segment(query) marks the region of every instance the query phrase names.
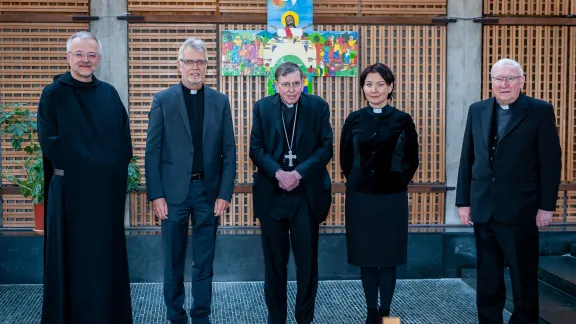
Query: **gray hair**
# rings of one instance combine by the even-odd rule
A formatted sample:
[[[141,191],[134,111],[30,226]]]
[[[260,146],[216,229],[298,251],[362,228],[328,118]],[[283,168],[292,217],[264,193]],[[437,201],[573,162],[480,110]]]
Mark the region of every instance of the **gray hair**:
[[[205,59],[208,60],[208,57],[207,48],[205,44],[202,40],[192,37],[193,38],[188,38],[181,46],[179,49],[178,58],[179,60],[183,58],[184,52],[187,49],[193,49],[198,52],[202,52],[203,51],[205,55]]]
[[[300,78],[304,80],[304,74],[298,65],[292,62],[287,62],[283,63],[276,69],[275,74],[275,80],[277,80],[281,77],[285,77],[288,74],[298,71],[300,74]]]
[[[72,44],[72,41],[77,38],[82,39],[92,39],[96,41],[98,45],[98,54],[102,56],[102,45],[95,35],[90,32],[86,31],[81,31],[74,34],[69,38],[67,42],[66,47],[67,52],[70,52]]]
[[[493,71],[497,68],[503,65],[506,65],[516,67],[519,71],[521,76],[524,76],[524,72],[521,65],[516,61],[511,59],[505,58],[503,58],[496,62],[492,67],[490,73],[490,75],[493,75]]]

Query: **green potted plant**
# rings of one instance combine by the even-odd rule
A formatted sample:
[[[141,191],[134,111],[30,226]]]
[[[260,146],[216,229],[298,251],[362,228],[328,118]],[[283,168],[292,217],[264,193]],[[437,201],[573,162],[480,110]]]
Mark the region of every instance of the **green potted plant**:
[[[0,138],[8,138],[14,151],[23,151],[29,154],[23,161],[17,160],[10,161],[10,164],[1,172],[1,177],[17,185],[23,197],[29,198],[33,201],[35,221],[35,226],[34,231],[38,233],[43,233],[44,229],[44,179],[42,153],[37,138],[37,132],[36,113],[27,109],[23,109],[24,104],[0,104]],[[140,184],[141,172],[139,167],[136,162],[139,157],[135,156],[131,159],[128,168],[128,181],[126,191],[128,193],[133,190],[138,190]],[[24,176],[15,176],[6,172],[14,168],[19,165],[24,169]],[[13,107],[8,111],[4,110],[8,107]]]
[[[23,109],[24,104],[20,103],[16,104],[0,104],[0,138],[7,138],[15,151],[23,151],[27,153],[27,157],[23,161],[19,160],[12,160],[8,166],[1,173],[2,178],[7,180],[18,186],[23,197],[29,198],[33,201],[35,220],[35,226],[34,230],[39,233],[42,233],[44,229],[44,208],[43,204],[44,194],[44,180],[42,162],[42,153],[37,138],[36,113],[27,109]],[[24,176],[16,176],[6,172],[20,165],[24,171]],[[7,107],[14,108],[6,111]]]

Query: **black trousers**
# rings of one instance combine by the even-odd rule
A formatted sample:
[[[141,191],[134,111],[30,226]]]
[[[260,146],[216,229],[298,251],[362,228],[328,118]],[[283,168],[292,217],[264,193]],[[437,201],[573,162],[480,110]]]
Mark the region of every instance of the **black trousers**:
[[[297,323],[308,323],[313,322],[315,302],[318,284],[318,243],[319,225],[311,216],[305,195],[293,195],[286,194],[274,196],[273,209],[268,217],[260,219],[265,266],[265,298],[268,310],[268,324],[285,324],[287,317],[287,268],[291,244],[295,260],[297,280],[297,289],[295,311],[295,316]]]
[[[506,298],[506,291],[504,277],[505,259],[509,267],[513,292],[514,310],[509,323],[539,323],[538,278],[537,274],[539,257],[539,235],[537,226],[523,227],[518,227],[498,224],[492,218],[488,223],[474,224],[474,229],[477,252],[477,305],[480,324],[489,323],[503,323],[502,314]]]
[[[192,294],[193,300],[190,312],[191,322],[200,324],[209,323],[208,317],[211,312],[212,282],[213,276],[213,264],[216,234],[219,221],[219,217],[214,217],[214,206],[208,203],[203,180],[191,181],[186,200],[181,204],[168,204],[168,219],[162,221],[162,240],[164,256],[164,298],[167,309],[167,319],[173,321],[187,321],[186,313],[183,307],[185,297],[184,284],[184,272],[189,218],[192,214],[192,257],[193,261],[192,270]]]

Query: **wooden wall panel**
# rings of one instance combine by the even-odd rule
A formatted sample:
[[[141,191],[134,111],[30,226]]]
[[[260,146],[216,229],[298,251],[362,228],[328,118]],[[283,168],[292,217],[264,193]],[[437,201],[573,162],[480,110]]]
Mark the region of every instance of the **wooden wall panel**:
[[[392,66],[408,66],[396,72],[398,78],[397,107],[410,112],[414,117],[421,138],[422,154],[422,163],[416,182],[444,182],[444,153],[445,139],[444,135],[445,95],[445,27],[422,26],[418,27],[397,26],[372,28],[349,25],[315,25],[315,31],[334,31],[361,30],[359,43],[362,50],[360,57],[363,66],[376,61],[386,62],[393,58]],[[239,76],[235,77],[220,77],[219,90],[230,97],[237,143],[237,184],[251,183],[254,167],[248,155],[250,131],[252,126],[252,107],[257,100],[266,96],[266,77]],[[338,164],[340,134],[345,119],[349,113],[362,107],[358,77],[329,78],[314,79],[314,93],[326,99],[331,108],[331,123],[334,131],[335,157],[328,165],[333,183],[345,182]],[[411,223],[442,223],[444,219],[444,193],[413,193],[411,197]],[[252,226],[257,223],[253,221],[250,194],[235,194],[231,210],[222,220],[222,225],[235,226]],[[131,82],[132,123],[141,125],[132,129],[133,136],[144,144],[148,116],[141,113],[149,110],[149,89],[144,90],[144,97],[148,97],[141,107],[135,97],[141,91],[132,85],[144,82]],[[331,214],[325,225],[344,226],[344,195],[336,192]],[[156,67],[157,74],[150,76],[149,84],[156,84],[159,75],[172,73],[161,70],[168,66],[155,63],[159,58],[150,54],[157,50],[150,50],[142,57],[148,57],[148,63]],[[262,30],[265,25],[221,25],[218,30]],[[144,221],[133,215],[133,224],[147,224],[151,222],[149,214]],[[137,66],[131,56],[131,72]],[[131,43],[130,48],[142,47]],[[150,210],[143,207],[135,210]],[[131,80],[137,77],[131,74]]]
[[[541,99],[552,103],[555,109],[558,130],[563,150],[563,157],[562,180],[566,181],[566,148],[569,86],[567,69],[569,61],[568,48],[568,27],[536,26],[484,26],[483,48],[482,97],[487,98],[491,96],[490,67],[501,58],[510,58],[519,62],[525,71],[526,82],[522,91],[527,95]]]
[[[89,0],[28,0],[20,1],[0,0],[0,12],[9,13],[7,12],[30,13],[65,13],[69,14],[71,13],[89,15]]]
[[[483,11],[485,15],[566,15],[570,13],[574,14],[576,3],[574,0],[484,0],[484,6]]]
[[[65,57],[67,40],[75,32],[88,29],[88,24],[34,24],[0,23],[0,102],[5,103],[26,103],[24,108],[35,111],[43,88],[53,82],[53,77],[70,69]],[[18,195],[4,195],[5,203],[3,207],[4,217],[4,226],[26,226],[33,223],[32,202]],[[26,156],[24,152],[15,152],[7,140],[1,139],[2,158],[0,162],[3,169],[9,173],[21,177],[25,172],[17,163],[23,161]],[[3,184],[9,184],[4,179]]]
[[[20,195],[8,194],[4,194],[2,197],[4,201],[3,204],[3,226],[8,228],[21,227],[34,227],[34,218],[32,201],[24,198]]]
[[[218,0],[218,9],[221,15],[234,14],[250,14],[267,15],[267,0]]]
[[[360,2],[359,0],[314,0],[313,9],[314,15],[322,16],[327,15],[327,16],[344,15],[348,16],[351,15],[359,15],[361,11]]]
[[[180,82],[181,78],[177,68],[178,51],[183,42],[190,37],[196,37],[202,39],[207,44],[209,61],[206,74],[206,85],[217,88],[216,33],[216,25],[212,24],[129,24],[129,90],[131,129],[135,155],[141,156],[138,162],[142,169],[142,179],[144,183],[144,157],[145,145],[148,123],[148,116],[154,94]]]
[[[567,194],[567,214],[566,221],[569,222],[576,222],[576,191],[568,191]]]
[[[196,14],[211,14],[216,12],[217,4],[217,0],[128,0],[128,11],[133,11],[137,13],[147,13],[147,12],[164,14],[165,13],[175,12]]]
[[[412,15],[410,16],[419,15],[446,15],[447,11],[447,0],[406,0],[402,1],[392,0],[361,0],[361,13],[364,15]]]
[[[379,62],[388,65],[394,73],[396,78],[395,99],[391,104],[397,108],[410,113],[414,120],[419,137],[420,151],[420,165],[413,182],[429,182],[436,183],[445,181],[445,121],[446,105],[445,101],[446,67],[446,27],[430,26],[362,26],[360,38],[362,42],[360,59],[363,67]]]

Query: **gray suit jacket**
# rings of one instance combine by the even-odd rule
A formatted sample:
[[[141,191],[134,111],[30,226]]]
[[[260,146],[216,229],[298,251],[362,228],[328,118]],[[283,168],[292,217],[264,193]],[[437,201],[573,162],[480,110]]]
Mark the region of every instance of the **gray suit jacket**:
[[[192,171],[194,149],[187,111],[181,85],[177,84],[154,95],[151,109],[149,113],[149,121],[146,145],[145,164],[145,171],[148,199],[153,200],[164,197],[169,204],[180,204],[185,200],[188,193]],[[236,170],[236,153],[234,133],[230,105],[227,96],[209,87],[204,85],[203,157],[206,193],[209,202],[214,203],[217,198],[231,201]]]

